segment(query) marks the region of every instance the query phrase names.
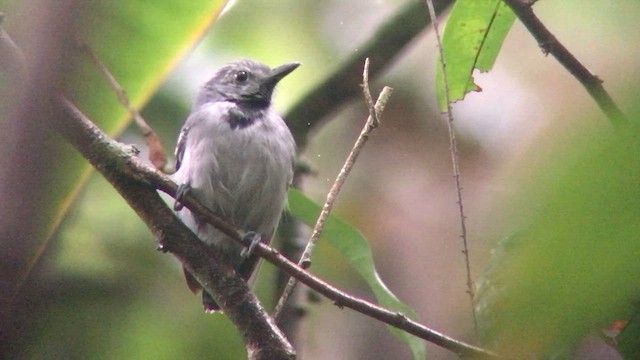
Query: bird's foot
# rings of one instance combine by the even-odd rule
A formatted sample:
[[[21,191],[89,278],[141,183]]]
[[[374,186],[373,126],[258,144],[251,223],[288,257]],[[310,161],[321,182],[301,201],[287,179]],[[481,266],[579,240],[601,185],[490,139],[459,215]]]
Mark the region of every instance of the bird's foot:
[[[242,240],[243,245],[247,246],[241,252],[241,256],[246,259],[252,254],[255,248],[262,240],[261,235],[255,232],[251,231],[243,235]]]
[[[177,190],[176,193],[174,207],[173,207],[175,211],[180,211],[184,206],[182,203],[182,201],[187,194],[188,194],[191,189],[191,187],[188,183],[184,183],[179,185]]]

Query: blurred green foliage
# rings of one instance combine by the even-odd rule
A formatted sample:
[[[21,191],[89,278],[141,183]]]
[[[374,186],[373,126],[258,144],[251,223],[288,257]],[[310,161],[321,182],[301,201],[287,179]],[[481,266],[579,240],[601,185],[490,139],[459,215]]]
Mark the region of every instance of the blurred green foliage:
[[[29,329],[16,347],[15,357],[27,359],[149,359],[204,358],[235,359],[246,357],[240,336],[224,315],[204,315],[199,297],[193,296],[185,285],[180,267],[174,259],[154,251],[153,237],[135,214],[99,174],[90,173],[86,163],[72,148],[66,147],[68,154],[58,166],[59,178],[53,186],[59,199],[50,203],[59,213],[56,221],[64,219],[49,250],[52,276],[45,288],[35,295],[38,301],[29,317]],[[215,18],[225,1],[179,3],[141,1],[137,2],[92,2],[87,17],[81,21],[83,40],[87,42],[126,91],[133,105],[143,109],[143,115],[162,136],[169,153],[189,107],[182,94],[176,94],[176,83],[158,89],[181,57],[192,48]],[[321,5],[310,6],[311,2],[292,6],[291,2],[241,2],[236,3],[201,45],[205,52],[217,54],[210,63],[218,63],[238,57],[254,57],[271,64],[295,60],[298,53],[317,54],[316,61],[321,62],[330,54],[307,22]],[[113,91],[88,56],[79,50],[67,66],[72,75],[67,93],[102,129],[126,142],[135,143],[145,152],[146,148]],[[306,81],[280,87],[310,88],[321,75],[311,61],[306,61]],[[259,286],[260,297],[270,303],[272,287]],[[277,96],[287,104],[304,91],[284,91],[289,97]],[[274,270],[266,268],[260,277],[273,277]],[[251,19],[255,26],[245,27],[246,19]],[[211,74],[199,74],[200,83]]]
[[[500,353],[510,358],[550,355],[569,352],[587,334],[607,328],[616,320],[629,319],[640,296],[640,287],[637,282],[640,271],[640,174],[640,141],[638,128],[633,127],[616,132],[606,126],[586,127],[575,134],[561,134],[555,143],[541,151],[544,155],[529,164],[519,182],[520,194],[509,209],[509,227],[525,229],[499,243],[488,269],[479,282],[478,313],[485,340]]]
[[[521,164],[530,171],[518,187],[525,189],[506,217],[522,230],[515,241],[504,241],[497,250],[489,274],[484,281],[485,290],[479,306],[483,307],[485,334],[502,351],[546,353],[568,346],[593,328],[606,327],[609,321],[627,318],[638,295],[633,281],[638,273],[637,217],[639,172],[637,134],[612,134],[609,129],[592,129],[551,152],[542,145],[549,157],[544,161]],[[184,283],[179,265],[170,257],[156,252],[150,232],[103,179],[94,173],[65,220],[51,249],[51,264],[39,281],[48,283],[41,293],[35,294],[27,330],[17,347],[17,359],[148,359],[203,358],[236,359],[246,356],[239,336],[223,315],[203,316],[198,297],[191,295]],[[155,93],[180,56],[199,38],[221,2],[94,2],[99,10],[83,22],[97,30],[86,34],[88,41],[123,85],[136,106],[146,105],[144,113],[171,149],[189,105],[177,74]],[[203,51],[206,62],[219,63],[238,57],[254,57],[272,65],[299,59],[305,63],[292,80],[281,84],[277,103],[281,108],[301,96],[331,69],[339,66],[340,39],[322,35],[324,1],[239,1],[217,23],[198,51]],[[118,135],[130,124],[106,83],[85,57],[72,93],[102,128]],[[69,156],[57,166],[62,182],[52,182],[51,194],[61,199],[52,204],[64,208],[86,164],[69,148]],[[320,244],[313,271],[332,275],[331,281],[340,284],[348,274],[335,249]],[[416,90],[424,81],[411,67],[400,88],[409,88],[410,95],[423,105],[422,93]],[[464,57],[466,84],[473,84],[468,57]],[[135,129],[121,133],[125,142],[136,142]],[[348,20],[358,17],[358,10],[338,14]],[[464,49],[473,48],[484,35],[477,35]],[[437,294],[428,294],[432,302],[447,302]],[[493,43],[491,54],[497,54],[501,38]],[[407,125],[396,120],[387,127],[403,128]],[[268,290],[260,286],[261,298],[269,300]],[[371,8],[373,2],[359,1],[358,6]],[[323,157],[330,157],[334,148],[329,145]],[[382,251],[380,259],[397,255]],[[512,20],[502,22],[505,34]],[[365,36],[374,28],[358,29]],[[200,83],[210,74],[198,73]],[[628,338],[637,339],[637,333],[627,332]],[[373,189],[366,189],[368,197],[377,192]],[[396,232],[389,241],[399,241]],[[440,234],[420,234],[426,238]],[[430,72],[420,67],[419,74]]]

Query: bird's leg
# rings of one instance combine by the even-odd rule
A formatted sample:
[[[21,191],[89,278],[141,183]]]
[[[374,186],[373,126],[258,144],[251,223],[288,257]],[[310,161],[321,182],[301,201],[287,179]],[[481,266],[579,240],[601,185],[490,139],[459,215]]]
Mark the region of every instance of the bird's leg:
[[[262,236],[256,232],[250,231],[242,236],[242,243],[247,246],[241,252],[241,256],[245,259],[249,257],[252,253],[255,248],[262,240]]]
[[[187,194],[188,194],[191,189],[191,187],[188,183],[184,183],[179,185],[177,190],[176,193],[174,207],[173,207],[175,211],[180,211],[184,206],[182,203],[182,201]]]

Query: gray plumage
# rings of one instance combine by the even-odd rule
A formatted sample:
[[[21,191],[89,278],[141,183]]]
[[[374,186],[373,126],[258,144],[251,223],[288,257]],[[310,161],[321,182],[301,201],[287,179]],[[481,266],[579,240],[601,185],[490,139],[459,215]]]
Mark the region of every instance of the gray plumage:
[[[298,67],[298,63],[287,64],[271,69],[265,65],[251,60],[241,60],[230,63],[217,71],[198,93],[192,111],[181,130],[176,151],[176,172],[173,177],[180,187],[176,207],[179,218],[207,244],[217,244],[222,250],[226,261],[237,269],[246,281],[250,278],[259,259],[254,255],[241,256],[241,246],[211,226],[202,222],[187,209],[179,205],[181,193],[189,192],[215,213],[227,219],[240,229],[257,233],[263,242],[269,242],[278,224],[285,202],[287,189],[292,180],[295,151],[295,142],[283,119],[272,109],[271,99],[274,88],[281,79]],[[212,311],[219,308],[205,291],[203,299],[206,310]],[[199,290],[199,284],[185,271],[189,287],[195,292]]]

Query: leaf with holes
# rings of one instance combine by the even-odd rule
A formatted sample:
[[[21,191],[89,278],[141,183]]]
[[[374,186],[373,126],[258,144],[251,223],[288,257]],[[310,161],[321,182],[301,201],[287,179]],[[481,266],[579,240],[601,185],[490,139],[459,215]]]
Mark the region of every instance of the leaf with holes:
[[[447,98],[445,94],[447,87],[449,100],[453,103],[464,98],[468,92],[483,90],[474,82],[473,72],[476,68],[482,72],[489,71],[494,64],[504,40],[516,17],[512,10],[500,0],[460,0],[455,3],[445,27],[442,42],[447,84],[445,84],[442,64],[438,62],[436,77],[436,88],[439,107],[443,112],[447,110]]]

